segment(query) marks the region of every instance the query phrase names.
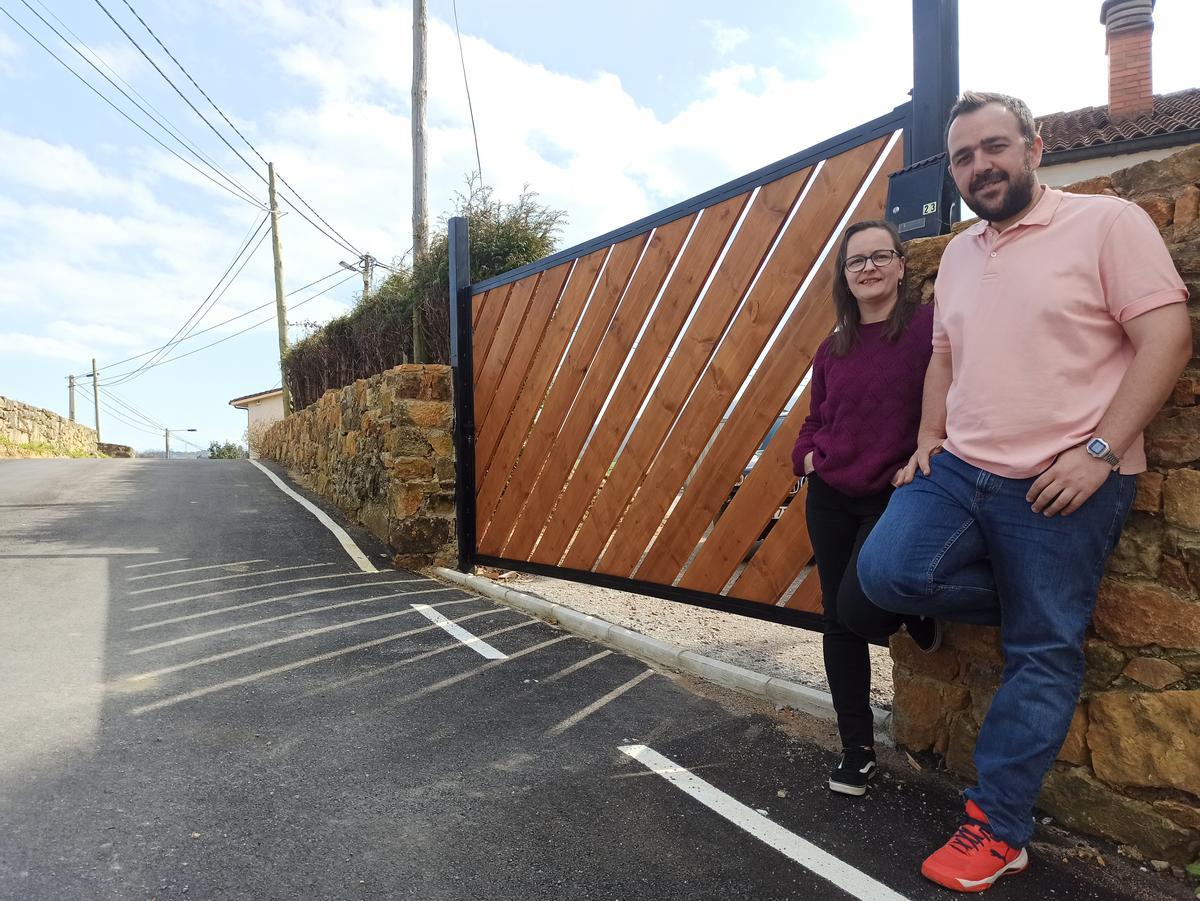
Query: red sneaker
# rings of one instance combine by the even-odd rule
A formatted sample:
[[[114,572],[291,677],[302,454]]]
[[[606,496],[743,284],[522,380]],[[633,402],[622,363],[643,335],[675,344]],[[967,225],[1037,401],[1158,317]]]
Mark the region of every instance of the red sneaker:
[[[984,812],[971,800],[967,800],[964,822],[948,842],[924,861],[921,871],[925,877],[946,888],[967,893],[982,892],[989,888],[1003,875],[1022,872],[1028,865],[1028,856],[1024,848],[1014,848],[993,835]]]

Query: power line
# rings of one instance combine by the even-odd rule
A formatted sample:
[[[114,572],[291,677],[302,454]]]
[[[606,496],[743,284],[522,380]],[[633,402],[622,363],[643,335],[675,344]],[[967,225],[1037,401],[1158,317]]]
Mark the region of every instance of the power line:
[[[138,51],[196,114],[245,165],[265,183],[267,178],[241,154],[199,110],[104,5],[102,0],[93,0],[97,5]],[[128,8],[189,80],[263,163],[268,162],[200,87],[130,4],[126,2]],[[310,219],[290,201],[284,198],[301,217],[335,243],[352,252],[361,255],[360,251],[339,233],[304,200],[295,189],[280,176],[279,178],[300,201],[308,209],[330,229],[331,234]]]
[[[268,217],[264,215],[247,235],[233,260],[206,297],[197,308],[159,351],[158,356],[165,355],[171,347],[188,336],[184,329],[195,328],[203,317],[221,298],[244,269],[269,233],[264,228]],[[143,370],[152,367],[157,356],[128,373],[105,384],[120,384],[130,380]],[[247,248],[257,235],[258,243],[247,254]],[[230,273],[240,261],[241,265],[230,278]]]
[[[275,317],[270,317],[238,331],[209,344],[170,358],[160,360],[147,368],[154,368],[192,355],[208,349],[263,325],[277,321]],[[358,277],[357,273],[351,275],[313,295],[291,306],[293,310],[329,292],[351,280]],[[121,379],[123,374],[117,374],[113,379]]]
[[[479,146],[468,78],[463,49],[461,32],[459,26],[457,7],[457,0],[452,0],[453,13],[463,75],[477,159],[477,168],[481,186],[483,182],[483,177]]]
[[[170,154],[218,187],[245,202],[246,198],[195,165],[166,144],[118,106],[52,50],[18,20],[5,7],[0,7],[0,11],[28,36],[85,86],[140,131]],[[259,201],[251,201],[260,207]]]
[[[255,154],[264,165],[268,162],[258,150],[202,88],[146,22],[128,0],[121,0],[160,47],[197,90],[238,136]],[[361,255],[359,251],[308,203],[282,176],[276,173],[278,178],[296,197],[308,209],[338,237],[345,243],[347,249]]]
[[[262,206],[261,202],[243,185],[234,178],[196,145],[185,137],[177,127],[141,93],[115,70],[59,17],[40,0],[33,0],[74,39],[76,45],[83,47],[102,66],[127,88],[128,92],[120,87],[93,62],[51,25],[24,0],[20,0],[24,5],[73,50],[141,111],[197,158],[215,171],[256,205]],[[128,91],[137,96],[153,113],[133,100]]]
[[[274,300],[272,300],[205,328],[191,333],[184,339],[174,342],[175,345],[215,330],[223,326],[270,306],[274,306]],[[97,368],[98,372],[118,366],[154,354],[158,351],[171,346],[169,341],[168,344],[148,350],[124,359]],[[340,274],[343,270],[339,269],[290,292],[286,296],[291,296]],[[77,374],[76,379],[90,374],[90,372]]]

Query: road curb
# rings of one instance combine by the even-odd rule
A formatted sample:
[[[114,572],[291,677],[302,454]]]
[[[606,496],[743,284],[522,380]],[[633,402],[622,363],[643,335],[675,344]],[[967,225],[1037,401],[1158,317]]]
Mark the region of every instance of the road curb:
[[[634,656],[696,676],[725,687],[751,694],[826,721],[837,722],[830,693],[798,683],[764,674],[694,652],[596,617],[496,583],[486,578],[441,567],[430,567],[429,572],[438,578],[458,585],[552,623],[581,636],[610,645]],[[891,713],[872,706],[877,739],[891,742]]]

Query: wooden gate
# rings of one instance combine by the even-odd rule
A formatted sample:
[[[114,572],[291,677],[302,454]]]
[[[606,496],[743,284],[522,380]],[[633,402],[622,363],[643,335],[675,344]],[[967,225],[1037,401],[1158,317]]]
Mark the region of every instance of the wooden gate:
[[[849,222],[883,216],[888,174],[903,166],[903,131],[911,112],[906,105],[871,123],[637,223],[510,273],[470,286],[464,219],[451,221],[452,335],[458,398],[460,563],[465,570],[476,563],[553,575],[818,628],[820,592],[805,526],[803,488],[796,494],[789,453],[808,409],[807,377],[814,352],[834,323],[831,293],[838,236]]]

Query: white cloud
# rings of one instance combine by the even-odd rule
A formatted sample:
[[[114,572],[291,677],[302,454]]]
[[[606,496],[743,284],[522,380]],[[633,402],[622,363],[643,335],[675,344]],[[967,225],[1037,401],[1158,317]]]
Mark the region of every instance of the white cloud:
[[[700,23],[711,32],[713,44],[719,55],[727,55],[750,39],[750,32],[744,28],[731,26],[715,20],[704,20]]]

